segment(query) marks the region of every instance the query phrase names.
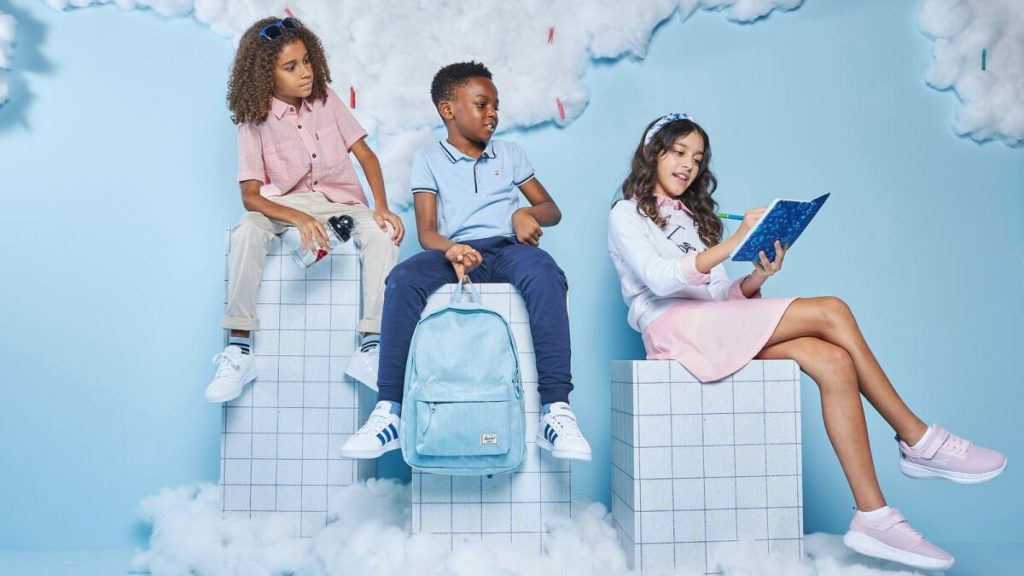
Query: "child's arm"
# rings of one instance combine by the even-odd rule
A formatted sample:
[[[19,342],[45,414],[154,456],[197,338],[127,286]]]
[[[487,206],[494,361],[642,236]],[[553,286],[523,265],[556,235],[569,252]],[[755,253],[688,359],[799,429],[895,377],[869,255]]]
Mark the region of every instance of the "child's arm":
[[[728,259],[730,254],[742,240],[750,229],[757,223],[766,211],[765,206],[745,211],[743,221],[735,233],[718,244],[698,254],[695,263],[697,271],[706,274],[710,273],[712,269]],[[776,257],[774,261],[768,261],[764,252],[760,252],[760,261],[754,265],[755,270],[740,281],[739,287],[744,297],[749,298],[759,293],[762,286],[767,279],[776,272],[781,269],[784,250],[780,243],[775,241]]]
[[[532,206],[517,209],[512,215],[512,224],[518,242],[538,246],[543,232],[540,228],[558,224],[562,218],[560,210],[542,184],[534,177],[521,184],[519,188]]]
[[[376,155],[366,143],[363,137],[353,144],[350,151],[355,155],[362,168],[374,198],[374,218],[377,224],[382,230],[387,231],[386,224],[390,224],[394,228],[393,243],[399,246],[404,238],[404,224],[398,216],[389,210],[380,164]]]
[[[699,272],[706,274],[710,273],[711,269],[727,260],[732,252],[765,212],[765,206],[748,210],[744,213],[744,218],[736,232],[718,244],[707,249],[696,256],[696,267]]]
[[[443,252],[445,256],[452,264],[460,281],[482,262],[482,255],[470,246],[454,242],[437,232],[437,202],[435,193],[425,192],[414,193],[414,205],[418,239],[424,250],[437,250]]]
[[[306,213],[274,202],[262,196],[260,192],[263,183],[257,180],[245,180],[240,183],[242,201],[244,208],[248,211],[258,212],[269,218],[291,224],[297,228],[301,236],[302,247],[311,252],[315,252],[318,246],[327,249],[329,243],[326,230],[314,217]]]
[[[703,289],[708,276],[700,273],[695,269],[694,254],[682,254],[670,256],[662,256],[653,242],[644,216],[637,215],[635,204],[627,201],[620,201],[613,206],[609,215],[608,226],[608,237],[609,247],[613,254],[619,257],[633,273],[637,281],[658,297],[668,297],[685,290],[696,290]]]

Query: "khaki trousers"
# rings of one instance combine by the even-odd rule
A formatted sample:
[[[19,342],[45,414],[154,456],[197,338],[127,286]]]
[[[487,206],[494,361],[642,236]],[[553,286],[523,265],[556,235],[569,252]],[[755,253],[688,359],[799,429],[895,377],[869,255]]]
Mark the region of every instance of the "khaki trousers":
[[[398,260],[398,248],[391,240],[391,226],[386,233],[376,224],[368,207],[361,204],[342,204],[331,202],[320,192],[289,193],[269,199],[280,204],[309,214],[325,225],[330,216],[350,215],[354,221],[353,239],[359,248],[362,267],[364,312],[355,329],[365,333],[380,333],[385,279]],[[257,297],[264,270],[269,244],[273,237],[282,234],[290,225],[284,222],[273,220],[258,212],[246,212],[231,232],[228,265],[228,289],[226,310],[220,326],[229,330],[258,330]]]

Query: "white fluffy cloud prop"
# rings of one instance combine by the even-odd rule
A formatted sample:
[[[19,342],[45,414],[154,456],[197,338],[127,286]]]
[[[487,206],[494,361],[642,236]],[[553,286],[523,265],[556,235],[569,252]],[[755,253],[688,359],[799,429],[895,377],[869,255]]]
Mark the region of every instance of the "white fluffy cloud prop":
[[[961,103],[953,124],[954,131],[979,141],[1000,140],[1011,146],[1024,145],[1024,3],[1020,0],[924,0],[919,13],[919,24],[922,31],[934,40],[933,61],[926,81],[937,90],[954,89]]]
[[[504,543],[474,543],[451,553],[428,535],[410,534],[409,486],[389,480],[373,480],[341,489],[329,514],[329,524],[314,538],[302,540],[288,524],[272,518],[255,519],[223,517],[219,508],[219,488],[209,485],[166,490],[143,501],[140,506],[143,519],[153,527],[148,550],[137,552],[132,570],[160,576],[263,576],[286,574],[308,576],[637,576],[627,570],[625,558],[605,508],[599,504],[577,505],[574,518],[555,518],[548,521],[549,534],[543,553]],[[898,566],[861,557],[844,546],[838,536],[815,534],[804,538],[808,558],[801,562],[769,556],[747,542],[732,546],[719,553],[719,563],[725,576],[911,576],[917,572],[901,570]]]
[[[500,91],[502,127],[506,129],[554,122],[564,126],[583,112],[590,95],[583,75],[592,58],[643,57],[655,26],[676,13],[684,20],[698,9],[720,10],[732,21],[750,22],[765,17],[775,10],[793,10],[803,0],[648,0],[630,3],[613,0],[490,2],[466,2],[462,0],[297,0],[290,2],[260,0],[112,0],[123,8],[149,8],[164,15],[185,16],[190,14],[219,34],[236,38],[253,22],[268,15],[284,15],[286,7],[320,36],[330,56],[335,89],[344,100],[355,100],[355,113],[377,141],[392,205],[406,207],[412,198],[407,189],[410,152],[430,139],[430,130],[440,123],[429,97],[429,84],[434,73],[444,64],[475,59],[490,66]],[[56,9],[107,3],[111,0],[44,0]]]
[[[8,85],[6,73],[11,67],[16,30],[16,21],[13,16],[0,12],[0,105],[7,101],[8,97]]]

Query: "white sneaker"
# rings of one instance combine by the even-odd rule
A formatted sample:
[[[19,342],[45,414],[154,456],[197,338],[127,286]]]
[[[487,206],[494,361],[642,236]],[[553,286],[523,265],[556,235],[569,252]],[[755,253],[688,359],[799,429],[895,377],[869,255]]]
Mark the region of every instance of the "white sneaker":
[[[216,374],[204,393],[204,399],[210,403],[220,403],[232,400],[240,396],[246,384],[256,379],[257,375],[256,363],[252,356],[243,354],[238,346],[230,345],[212,359],[217,366]]]
[[[367,346],[354,354],[351,358],[346,369],[345,374],[362,383],[373,391],[378,391],[377,381],[379,362],[379,344],[374,344]]]
[[[387,452],[400,448],[399,437],[399,431],[401,423],[399,416],[391,413],[391,401],[379,401],[364,425],[352,436],[345,442],[340,451],[340,455],[345,458],[366,459],[376,458]]]
[[[548,413],[541,416],[537,439],[537,444],[540,448],[550,451],[552,455],[557,458],[590,461],[592,456],[590,445],[582,434],[577,424],[576,417],[567,403],[563,402],[557,402],[552,404]]]

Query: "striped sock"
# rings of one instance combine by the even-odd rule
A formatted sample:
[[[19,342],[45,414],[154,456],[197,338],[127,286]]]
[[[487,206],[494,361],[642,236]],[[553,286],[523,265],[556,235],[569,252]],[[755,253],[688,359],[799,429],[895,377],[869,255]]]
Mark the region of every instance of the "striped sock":
[[[251,335],[247,337],[229,336],[228,346],[238,346],[241,350],[242,354],[246,355],[250,354],[251,339],[252,339]]]
[[[380,338],[379,334],[366,334],[361,339],[361,344],[360,351],[365,352],[380,345]]]

